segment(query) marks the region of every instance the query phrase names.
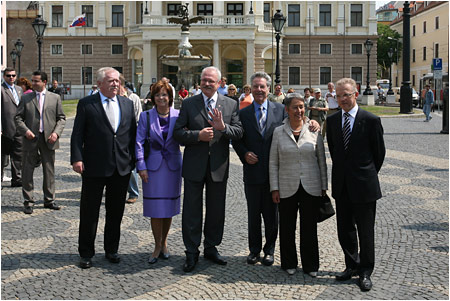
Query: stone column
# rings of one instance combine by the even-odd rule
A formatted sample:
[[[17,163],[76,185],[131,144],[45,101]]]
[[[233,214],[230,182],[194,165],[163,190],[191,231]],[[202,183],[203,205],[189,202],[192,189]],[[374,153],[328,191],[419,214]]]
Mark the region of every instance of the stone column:
[[[219,40],[213,40],[213,66],[214,66],[218,68],[222,71],[221,68],[221,60],[219,46]]]
[[[156,53],[152,53],[152,41],[153,40],[149,39],[143,41],[143,59],[144,57],[142,69],[143,67],[143,84],[141,88],[141,93],[140,98],[144,98],[148,91],[151,83],[152,83],[152,75],[153,77],[152,70],[153,69],[152,54],[156,56]]]
[[[248,39],[246,43],[246,55],[247,59],[246,78],[246,82],[250,84],[250,78],[255,71],[255,48],[254,39]]]

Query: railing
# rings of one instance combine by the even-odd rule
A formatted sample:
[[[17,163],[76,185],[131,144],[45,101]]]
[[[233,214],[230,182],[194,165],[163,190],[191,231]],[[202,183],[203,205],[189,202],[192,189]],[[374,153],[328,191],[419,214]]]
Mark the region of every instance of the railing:
[[[191,26],[202,26],[206,25],[211,26],[222,26],[226,25],[247,26],[251,26],[255,25],[254,16],[203,16],[204,20],[194,24],[191,24]],[[156,16],[144,15],[143,24],[148,25],[173,26],[178,26],[180,25],[171,22],[167,20],[170,18],[174,16]]]

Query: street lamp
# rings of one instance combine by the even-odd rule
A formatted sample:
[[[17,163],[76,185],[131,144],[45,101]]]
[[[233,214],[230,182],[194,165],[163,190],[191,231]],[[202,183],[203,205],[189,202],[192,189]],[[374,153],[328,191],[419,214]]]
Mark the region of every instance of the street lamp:
[[[18,62],[18,77],[20,77],[21,71],[21,53],[24,46],[24,44],[19,37],[15,44],[16,52],[17,50]]]
[[[15,69],[15,65],[17,56],[17,52],[16,49],[14,49],[10,52],[10,56],[12,60],[13,64],[13,68]]]
[[[38,59],[38,69],[40,72],[41,68],[41,55],[42,41],[44,33],[45,30],[48,23],[40,16],[42,15],[37,15],[36,19],[32,22],[32,24],[34,31],[35,31],[38,45],[39,52]]]
[[[398,56],[399,46],[399,39],[394,38],[390,37],[387,37],[388,40],[396,41],[397,46],[395,50],[396,56],[396,62],[397,78],[398,81],[398,70],[399,72],[398,64],[398,60],[399,54]],[[401,36],[398,38],[402,38]]]
[[[280,78],[279,57],[279,48],[280,34],[283,27],[286,21],[286,17],[283,16],[280,9],[276,9],[278,10],[272,18],[272,25],[275,31],[276,35],[276,49],[277,53],[276,58],[276,69],[275,74],[276,76],[275,83],[278,84],[280,83]]]
[[[389,89],[387,93],[387,95],[394,95],[394,93],[392,89],[392,60],[393,52],[394,54],[393,48],[390,48],[388,52],[388,56],[390,60],[389,77]]]
[[[370,62],[370,52],[373,46],[373,42],[369,39],[368,38],[364,44],[366,50],[367,56],[367,73],[366,88],[364,92],[363,91],[363,95],[373,95],[373,92],[371,91],[370,84],[370,80],[369,76],[370,72],[370,66],[369,68]]]

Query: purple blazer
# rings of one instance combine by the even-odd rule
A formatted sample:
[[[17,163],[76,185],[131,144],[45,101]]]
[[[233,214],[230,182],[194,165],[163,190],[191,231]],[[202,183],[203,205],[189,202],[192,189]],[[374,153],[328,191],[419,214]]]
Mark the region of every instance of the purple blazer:
[[[174,171],[180,170],[182,165],[182,156],[179,143],[173,139],[173,129],[176,121],[179,115],[179,111],[170,107],[170,112],[169,131],[166,140],[163,139],[161,128],[159,122],[158,115],[155,107],[149,111],[150,123],[150,134],[147,133],[147,111],[141,113],[137,130],[135,151],[137,163],[137,170],[142,170],[146,169],[149,172],[157,172],[161,166],[163,159],[166,160],[169,170]],[[148,135],[150,136],[150,153],[147,159],[144,161],[144,150],[143,146],[145,140]]]

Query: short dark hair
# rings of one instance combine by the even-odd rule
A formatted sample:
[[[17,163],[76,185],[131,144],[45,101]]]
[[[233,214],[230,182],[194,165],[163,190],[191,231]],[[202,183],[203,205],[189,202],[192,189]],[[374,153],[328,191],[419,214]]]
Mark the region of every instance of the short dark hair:
[[[6,72],[12,72],[15,71],[13,72],[17,71],[15,69],[11,67],[6,67],[8,68],[5,68],[3,72],[5,73]]]
[[[311,94],[312,92],[311,88],[307,87],[304,89],[304,92],[309,91]]]
[[[151,99],[152,103],[156,106],[155,97],[155,95],[161,91],[161,89],[166,89],[169,99],[169,107],[171,107],[173,103],[173,94],[171,86],[166,82],[161,80],[156,83],[152,84],[151,93]]]
[[[31,74],[34,76],[39,76],[41,77],[41,81],[46,81],[47,83],[48,78],[46,73],[43,71],[38,70],[36,71],[35,71]]]

